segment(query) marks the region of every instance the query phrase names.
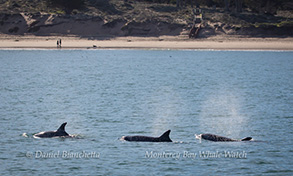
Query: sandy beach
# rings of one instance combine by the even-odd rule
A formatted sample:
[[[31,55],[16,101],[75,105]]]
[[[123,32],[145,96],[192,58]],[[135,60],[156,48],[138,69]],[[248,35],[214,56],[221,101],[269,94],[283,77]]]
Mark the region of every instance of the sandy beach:
[[[174,36],[148,37],[129,37],[105,38],[96,39],[92,38],[82,38],[71,36],[72,37],[56,36],[13,36],[5,35],[0,37],[0,49],[57,49],[57,39],[62,39],[62,49],[164,49],[170,49],[213,50],[293,50],[293,38],[253,38],[231,37],[217,37],[205,39],[194,39],[182,38]]]

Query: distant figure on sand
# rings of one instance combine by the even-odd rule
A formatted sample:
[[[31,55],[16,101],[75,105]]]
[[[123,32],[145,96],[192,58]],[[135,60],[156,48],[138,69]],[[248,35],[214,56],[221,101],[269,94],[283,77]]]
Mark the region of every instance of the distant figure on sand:
[[[57,48],[61,48],[61,39],[60,39],[58,40],[57,41]]]

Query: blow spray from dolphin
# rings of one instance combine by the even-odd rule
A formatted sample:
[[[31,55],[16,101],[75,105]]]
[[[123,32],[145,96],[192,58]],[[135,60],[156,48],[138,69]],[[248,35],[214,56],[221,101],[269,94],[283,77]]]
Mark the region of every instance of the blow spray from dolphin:
[[[35,138],[45,138],[60,137],[72,137],[65,131],[65,127],[67,123],[66,121],[65,123],[64,123],[55,131],[47,131],[38,133],[32,136]]]
[[[194,135],[197,137],[195,138],[202,139],[203,139],[216,142],[230,142],[245,141],[251,141],[252,139],[252,137],[247,137],[240,140],[234,139],[229,138],[213,134],[205,133],[207,134]]]
[[[120,139],[123,140],[128,141],[145,142],[172,142],[172,141],[169,136],[171,131],[172,130],[168,130],[159,137],[155,137],[143,136],[124,136]]]

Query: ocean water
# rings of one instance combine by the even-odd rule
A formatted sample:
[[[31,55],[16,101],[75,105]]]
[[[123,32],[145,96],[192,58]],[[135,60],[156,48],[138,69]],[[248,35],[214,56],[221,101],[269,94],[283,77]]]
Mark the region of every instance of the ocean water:
[[[0,175],[293,175],[293,168],[293,52],[255,51],[198,51],[166,50],[0,50]],[[124,135],[135,135],[159,136],[170,128],[172,143],[129,142],[118,140]],[[67,138],[34,139],[33,134],[43,131],[56,130],[63,122],[67,122],[66,131],[77,137]],[[249,142],[213,142],[196,139],[194,134],[211,133],[238,139],[250,136],[255,140]]]

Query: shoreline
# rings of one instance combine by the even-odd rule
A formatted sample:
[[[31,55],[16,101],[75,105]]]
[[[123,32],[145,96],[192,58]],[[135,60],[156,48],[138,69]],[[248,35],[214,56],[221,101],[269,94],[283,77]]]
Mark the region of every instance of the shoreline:
[[[168,50],[262,50],[285,51],[293,51],[293,38],[289,37],[285,38],[247,38],[240,36],[217,36],[208,38],[190,39],[185,37],[175,36],[145,37],[127,37],[105,38],[95,39],[97,38],[82,38],[74,36],[6,36],[0,36],[0,50],[11,49],[135,49]],[[57,39],[62,39],[62,48],[57,48]]]

